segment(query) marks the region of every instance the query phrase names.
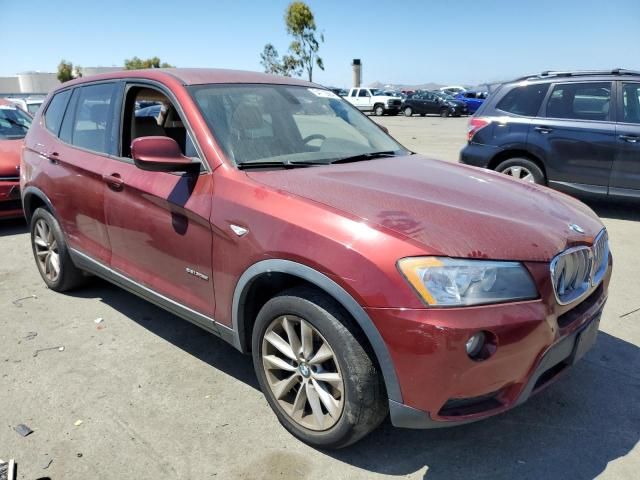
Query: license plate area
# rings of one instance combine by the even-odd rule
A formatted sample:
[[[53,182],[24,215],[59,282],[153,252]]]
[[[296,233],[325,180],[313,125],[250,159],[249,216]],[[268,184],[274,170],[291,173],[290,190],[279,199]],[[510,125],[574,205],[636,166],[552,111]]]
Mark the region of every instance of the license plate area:
[[[577,334],[573,350],[568,363],[573,364],[580,360],[593,346],[596,342],[598,331],[599,331],[600,315],[599,315],[591,321],[587,327],[586,327]]]

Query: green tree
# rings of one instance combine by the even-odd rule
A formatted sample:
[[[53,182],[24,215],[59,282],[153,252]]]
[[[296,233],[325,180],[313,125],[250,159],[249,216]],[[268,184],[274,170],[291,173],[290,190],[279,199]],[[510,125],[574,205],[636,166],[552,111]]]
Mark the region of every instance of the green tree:
[[[144,69],[155,68],[173,68],[173,66],[165,62],[161,62],[160,58],[156,57],[152,57],[147,59],[141,59],[136,56],[129,59],[125,59],[124,66],[126,70]]]
[[[294,1],[287,8],[284,17],[287,33],[294,38],[289,47],[289,53],[280,58],[276,49],[271,43],[266,44],[261,55],[261,61],[266,73],[277,74],[289,76],[294,75],[300,75],[306,71],[309,80],[312,81],[314,66],[324,70],[323,62],[318,53],[320,43],[325,41],[322,32],[316,38],[317,28],[312,11],[304,2]]]
[[[82,76],[80,66],[76,66],[74,67],[73,63],[62,59],[58,65],[57,74],[57,79],[62,83],[78,78]]]
[[[265,45],[263,52],[261,54],[261,64],[263,65],[265,73],[288,76],[297,75],[301,73],[300,67],[296,60],[290,55],[285,55],[281,60],[277,51],[271,43]]]
[[[323,59],[317,55],[321,41],[324,42],[324,36],[321,32],[316,39],[316,33],[317,29],[314,16],[308,5],[300,1],[294,1],[288,7],[285,16],[285,20],[287,31],[294,39],[289,48],[293,58],[302,69],[307,72],[309,81],[312,81],[313,71],[315,66],[324,71]]]

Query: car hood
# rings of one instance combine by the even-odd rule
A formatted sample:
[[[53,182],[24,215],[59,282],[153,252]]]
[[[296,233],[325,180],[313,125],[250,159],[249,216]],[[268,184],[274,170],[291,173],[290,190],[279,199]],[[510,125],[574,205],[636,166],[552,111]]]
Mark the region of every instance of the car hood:
[[[603,227],[597,216],[585,205],[570,197],[547,188],[522,182],[501,174],[472,167],[429,159],[416,155],[410,155],[345,164],[284,170],[246,172],[250,178],[273,188],[315,201],[361,218],[371,224],[390,230],[415,242],[428,254],[458,257],[529,261],[549,261],[558,253],[573,245],[590,243]],[[584,230],[583,235],[571,229],[570,224],[576,224]]]
[[[0,177],[18,177],[19,173],[18,166],[19,168],[21,150],[23,143],[23,139],[18,139],[14,140],[0,140]]]

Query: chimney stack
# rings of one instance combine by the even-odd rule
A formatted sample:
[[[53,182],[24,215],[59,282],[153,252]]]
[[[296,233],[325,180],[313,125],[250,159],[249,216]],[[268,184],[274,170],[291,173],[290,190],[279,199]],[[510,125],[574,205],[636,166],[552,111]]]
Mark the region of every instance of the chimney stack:
[[[361,86],[362,75],[361,68],[362,68],[360,59],[353,59],[352,63],[353,73],[353,88],[357,88]]]

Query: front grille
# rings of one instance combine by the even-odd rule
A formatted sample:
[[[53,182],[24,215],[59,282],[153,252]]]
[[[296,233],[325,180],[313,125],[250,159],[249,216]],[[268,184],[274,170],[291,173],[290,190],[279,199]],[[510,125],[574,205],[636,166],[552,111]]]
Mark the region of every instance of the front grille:
[[[587,293],[590,287],[599,284],[607,269],[609,253],[607,231],[603,229],[597,237],[591,247],[584,246],[572,248],[561,253],[554,258],[551,263],[551,275],[556,298],[560,304],[565,305],[575,301]]]
[[[401,100],[394,99],[389,101],[389,105],[394,106],[400,106],[401,104]]]

